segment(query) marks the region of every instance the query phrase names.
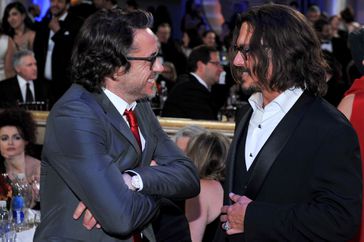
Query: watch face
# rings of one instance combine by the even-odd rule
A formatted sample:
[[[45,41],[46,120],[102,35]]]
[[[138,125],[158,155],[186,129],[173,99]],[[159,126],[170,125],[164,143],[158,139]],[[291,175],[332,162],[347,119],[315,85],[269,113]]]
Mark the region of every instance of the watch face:
[[[131,180],[131,182],[132,186],[136,188],[136,189],[140,189],[140,181],[138,176],[133,176]]]

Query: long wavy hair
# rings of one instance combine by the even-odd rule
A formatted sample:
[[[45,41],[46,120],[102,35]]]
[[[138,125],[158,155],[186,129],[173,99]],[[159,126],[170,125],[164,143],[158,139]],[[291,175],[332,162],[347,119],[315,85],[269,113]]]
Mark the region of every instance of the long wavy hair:
[[[151,27],[154,19],[150,13],[140,10],[129,12],[124,12],[120,9],[113,9],[111,10],[100,10],[88,18],[84,23],[80,31],[75,44],[71,60],[71,76],[74,82],[80,84],[91,92],[100,92],[103,85],[103,81],[105,77],[110,76],[120,67],[125,67],[125,71],[129,71],[130,65],[126,58],[127,54],[131,49],[135,30]]]
[[[25,15],[24,24],[26,28],[26,29],[30,29],[33,30],[33,25],[31,20],[29,16],[28,15],[27,11],[23,4],[19,2],[12,2],[7,5],[4,11],[3,19],[2,20],[2,24],[3,32],[13,38],[15,34],[15,30],[11,27],[8,21],[8,18],[10,14],[10,12],[14,7],[18,12],[19,10],[20,14]]]
[[[279,91],[283,91],[289,88],[298,87],[308,91],[313,95],[321,96],[325,94],[327,89],[325,78],[325,72],[327,65],[323,57],[319,41],[315,32],[304,16],[297,11],[287,6],[276,4],[268,4],[257,7],[253,7],[239,18],[234,32],[234,43],[239,35],[240,28],[243,23],[247,23],[252,29],[253,33],[249,44],[251,60],[253,64],[251,71],[258,77],[261,87],[268,90]],[[232,65],[232,74],[239,74],[239,67]],[[271,64],[271,74],[268,69]],[[233,57],[237,53],[231,53]]]

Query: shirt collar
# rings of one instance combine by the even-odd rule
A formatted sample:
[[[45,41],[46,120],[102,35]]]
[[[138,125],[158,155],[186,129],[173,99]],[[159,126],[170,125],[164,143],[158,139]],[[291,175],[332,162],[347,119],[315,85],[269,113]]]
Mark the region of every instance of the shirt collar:
[[[32,80],[26,81],[28,80],[26,80],[22,77],[19,75],[17,75],[17,79],[20,86],[25,86],[27,82],[28,84],[28,81],[31,85],[32,84]]]
[[[211,90],[210,89],[205,81],[199,77],[196,73],[191,72],[190,74],[194,76],[199,82],[200,83],[205,87],[206,87],[207,90]]]
[[[62,16],[60,16],[58,20],[60,21],[64,21],[66,18],[68,14],[67,10]]]
[[[281,110],[282,112],[287,113],[299,98],[302,95],[303,91],[301,88],[289,88],[283,92],[273,100],[267,105],[266,105],[265,109],[269,109],[273,106],[278,106]],[[257,92],[252,95],[248,100],[254,111],[257,109],[262,109],[263,103],[263,97],[261,92]]]
[[[134,110],[137,104],[137,102],[135,101],[130,104],[129,104],[124,100],[109,90],[105,88],[102,88],[102,89],[111,102],[115,107],[117,109],[121,116],[123,116],[126,109],[129,110]]]

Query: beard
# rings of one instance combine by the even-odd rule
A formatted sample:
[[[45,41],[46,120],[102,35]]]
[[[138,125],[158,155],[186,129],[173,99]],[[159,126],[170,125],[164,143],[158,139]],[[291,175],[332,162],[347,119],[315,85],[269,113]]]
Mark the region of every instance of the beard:
[[[245,67],[232,66],[231,69],[232,75],[235,82],[241,86],[242,91],[245,95],[249,96],[257,92],[260,92],[261,90],[261,89],[258,85],[254,85],[246,86],[244,84],[243,74],[246,73],[251,76],[251,70]]]

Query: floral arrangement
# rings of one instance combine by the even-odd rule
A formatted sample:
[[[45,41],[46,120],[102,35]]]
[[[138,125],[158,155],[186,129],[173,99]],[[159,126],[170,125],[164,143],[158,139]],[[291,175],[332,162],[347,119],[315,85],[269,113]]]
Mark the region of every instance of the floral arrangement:
[[[11,182],[7,175],[8,174],[4,174],[0,175],[0,200],[6,200],[11,199],[12,195],[12,189]]]

